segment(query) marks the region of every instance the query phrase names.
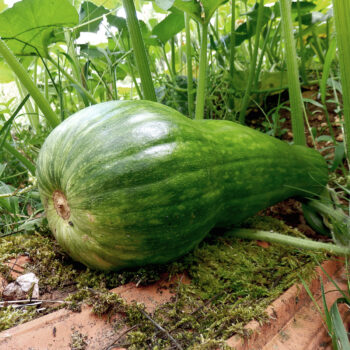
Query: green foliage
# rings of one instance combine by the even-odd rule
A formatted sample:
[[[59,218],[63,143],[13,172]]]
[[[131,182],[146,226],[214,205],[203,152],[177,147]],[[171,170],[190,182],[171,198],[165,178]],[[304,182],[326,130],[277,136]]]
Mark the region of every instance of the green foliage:
[[[51,43],[62,39],[59,32],[63,26],[70,27],[78,23],[78,13],[68,0],[24,0],[17,3],[11,8],[4,11],[0,14],[0,37],[8,39],[8,44],[11,50],[20,55],[37,54],[38,52],[43,56],[47,56],[47,46]],[[58,34],[54,29],[59,29]]]
[[[171,39],[171,38],[182,30],[183,30],[185,26],[184,17],[183,13],[179,12],[171,12],[165,19],[160,22],[153,28],[152,33],[154,35],[164,44]]]

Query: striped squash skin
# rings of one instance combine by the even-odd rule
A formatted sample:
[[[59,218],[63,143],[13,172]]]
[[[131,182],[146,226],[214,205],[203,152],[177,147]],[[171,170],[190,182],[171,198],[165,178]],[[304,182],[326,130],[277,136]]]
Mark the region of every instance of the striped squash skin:
[[[320,193],[327,180],[328,174],[325,162],[318,152],[304,147],[293,146],[249,128],[232,122],[211,120],[195,121],[185,117],[171,108],[150,101],[111,101],[88,107],[71,116],[61,124],[49,135],[40,152],[37,164],[38,185],[50,227],[57,240],[72,258],[94,269],[113,270],[169,261],[186,253],[202,240],[215,225],[225,225],[238,224],[256,212],[288,197]]]

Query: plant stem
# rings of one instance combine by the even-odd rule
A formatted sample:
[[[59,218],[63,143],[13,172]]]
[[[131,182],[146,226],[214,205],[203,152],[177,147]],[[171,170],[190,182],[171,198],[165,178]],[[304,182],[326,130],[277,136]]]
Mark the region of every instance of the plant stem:
[[[43,114],[51,126],[53,127],[57,126],[60,122],[56,114],[52,109],[48,101],[46,100],[25,69],[15,56],[10,50],[2,39],[0,39],[0,53],[16,75],[41,110]]]
[[[149,67],[149,63],[145,48],[140,29],[133,0],[123,0],[123,6],[126,13],[127,24],[130,35],[136,63],[140,76],[143,93],[144,98],[147,100],[156,101],[156,96],[151,74]]]
[[[243,125],[245,121],[245,117],[249,102],[252,87],[254,80],[255,73],[258,53],[260,36],[263,21],[264,5],[264,0],[260,0],[259,4],[257,22],[256,29],[255,44],[252,58],[250,64],[247,87],[243,98],[241,112],[240,110],[240,115],[239,120]]]
[[[299,27],[299,32],[298,30],[299,38],[300,49],[301,63],[301,74],[303,82],[307,83],[308,82],[307,77],[305,65],[305,50],[302,33],[302,22],[301,15],[300,0],[297,0],[298,23]]]
[[[264,40],[260,54],[260,57],[257,65],[254,82],[253,84],[253,88],[256,89],[258,88],[259,79],[264,57],[269,39],[270,35],[271,26],[268,26],[268,28],[266,32],[266,36]]]
[[[247,239],[252,240],[260,240],[272,243],[277,243],[298,248],[314,250],[323,250],[336,255],[350,255],[350,248],[333,244],[327,243],[317,242],[312,240],[299,238],[285,235],[274,232],[262,231],[258,231],[251,229],[236,229],[231,231],[237,238]]]
[[[234,77],[234,69],[235,51],[235,42],[236,38],[235,31],[235,25],[236,1],[234,0],[232,0],[231,5],[231,24],[230,43],[230,73],[232,80]]]
[[[25,110],[29,120],[31,126],[32,126],[36,133],[40,132],[39,131],[39,122],[38,120],[36,124],[36,120],[34,119],[35,113],[33,106],[30,99],[28,99],[24,105]],[[18,79],[16,79],[15,82],[20,96],[22,100],[24,99],[27,93],[28,92],[23,90],[26,90]]]
[[[293,33],[293,29],[291,11],[291,4],[290,0],[280,0],[281,13],[283,33],[284,38],[286,59],[289,90],[289,95],[291,108],[292,128],[294,139],[294,143],[298,145],[306,145],[306,141],[304,125],[303,112],[304,108],[300,89],[299,76],[299,72],[295,45]]]
[[[39,111],[38,106],[36,103],[34,107],[35,115],[34,114],[33,117],[34,127],[36,131],[39,131]],[[38,85],[38,73],[37,75],[38,67],[38,58],[35,58],[34,67],[34,81],[35,85]]]
[[[71,60],[71,64],[73,75],[75,76],[75,80],[79,82],[79,85],[83,85],[81,70],[79,62],[74,45],[74,39],[73,32],[68,29],[64,29],[64,35],[68,51],[68,55],[70,56]]]
[[[342,88],[343,107],[344,123],[344,128],[345,144],[348,164],[350,164],[350,68],[349,64],[350,60],[350,45],[348,41],[349,40],[350,24],[349,20],[350,16],[350,1],[333,0],[334,18],[336,27],[337,43],[338,48]]]
[[[193,115],[194,96],[193,95],[193,82],[192,61],[192,49],[191,40],[190,23],[190,19],[189,15],[186,13],[184,14],[185,18],[185,22],[186,40],[186,53],[187,75],[187,86],[188,108],[188,115],[191,119]]]
[[[198,84],[197,89],[196,102],[195,119],[203,119],[204,117],[205,92],[206,82],[207,57],[207,41],[208,27],[208,23],[202,23],[201,25],[202,31],[201,35],[201,39],[200,58],[199,63]]]
[[[171,48],[171,67],[173,75],[174,77],[176,74],[176,57],[175,44],[175,40],[173,36],[170,40]]]
[[[34,176],[36,169],[36,168],[34,164],[29,160],[25,157],[12,146],[9,143],[5,142],[4,141],[3,147],[18,160],[24,165],[26,169],[28,169]]]

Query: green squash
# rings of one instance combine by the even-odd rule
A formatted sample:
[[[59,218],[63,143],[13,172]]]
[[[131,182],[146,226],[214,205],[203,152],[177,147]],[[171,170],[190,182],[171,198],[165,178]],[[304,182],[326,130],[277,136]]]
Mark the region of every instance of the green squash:
[[[50,228],[58,241],[71,257],[92,268],[107,270],[112,270],[170,261],[188,252],[202,240],[214,226],[235,225],[264,208],[292,196],[302,196],[320,193],[327,181],[327,166],[321,155],[314,150],[299,146],[293,146],[252,129],[233,122],[210,120],[194,121],[163,105],[146,101],[111,101],[86,108],[68,118],[49,135],[40,152],[37,164],[38,185]]]

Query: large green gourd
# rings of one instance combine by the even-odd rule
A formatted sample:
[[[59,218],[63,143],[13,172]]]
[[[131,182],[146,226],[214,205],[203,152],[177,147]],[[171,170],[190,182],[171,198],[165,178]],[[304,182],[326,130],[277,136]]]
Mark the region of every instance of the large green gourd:
[[[38,184],[50,227],[58,241],[73,258],[92,268],[109,270],[165,262],[183,255],[201,241],[214,226],[237,224],[258,211],[286,198],[320,193],[327,180],[327,169],[324,159],[315,151],[305,147],[293,146],[249,128],[232,122],[211,120],[195,121],[185,117],[171,108],[149,101],[112,101],[89,107],[73,115],[57,127],[46,140],[38,158],[37,169]]]

